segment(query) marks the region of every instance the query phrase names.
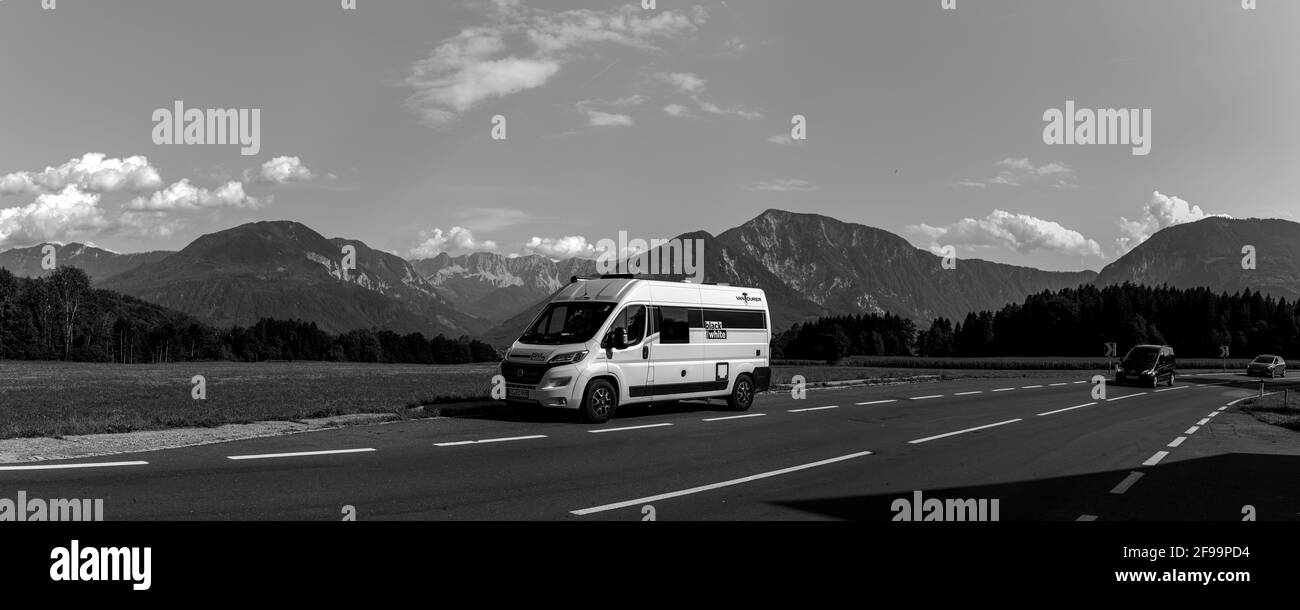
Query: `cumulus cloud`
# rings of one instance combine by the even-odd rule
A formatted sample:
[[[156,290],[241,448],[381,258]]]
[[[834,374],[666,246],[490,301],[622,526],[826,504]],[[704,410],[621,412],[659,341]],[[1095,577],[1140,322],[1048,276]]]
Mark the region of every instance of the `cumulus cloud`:
[[[745,186],[746,190],[757,191],[787,192],[810,191],[815,191],[818,187],[802,179],[779,179],[775,180],[758,182]]]
[[[564,65],[584,58],[592,49],[602,45],[615,45],[647,51],[656,51],[660,44],[692,34],[707,20],[708,14],[701,6],[682,11],[666,10],[650,13],[631,3],[607,10],[581,9],[554,11],[527,7],[517,2],[492,2],[492,21],[490,25],[466,28],[456,35],[441,41],[427,57],[414,63],[404,83],[413,92],[406,102],[407,108],[418,114],[426,125],[437,127],[453,122],[470,109],[488,100],[511,95],[543,86],[558,74]]]
[[[601,127],[612,126],[630,126],[634,124],[633,120],[629,115],[623,114],[615,114],[592,110],[586,110],[589,120],[589,125]]]
[[[162,212],[189,211],[210,208],[256,208],[261,206],[262,202],[245,194],[242,183],[233,180],[214,190],[194,186],[185,178],[163,190],[157,191],[147,198],[139,197],[127,202],[123,207],[128,210]]]
[[[301,162],[300,158],[296,156],[280,156],[264,162],[259,168],[246,170],[244,174],[245,180],[271,185],[277,185],[298,182],[306,182],[312,180],[315,176],[313,172]]]
[[[1012,213],[1001,210],[995,210],[983,219],[966,218],[946,226],[914,225],[907,228],[912,231],[923,235],[932,240],[932,248],[947,245],[979,248],[996,247],[1009,248],[1023,254],[1044,251],[1076,256],[1103,257],[1100,244],[1076,231],[1068,229],[1058,223],[1023,214]]]
[[[162,185],[162,179],[156,168],[152,167],[145,156],[133,156],[122,159],[109,157],[105,154],[92,152],[70,160],[58,166],[49,166],[38,172],[16,172],[0,177],[0,195],[48,193],[60,193],[67,187],[72,186],[83,192],[103,194],[120,191],[143,192],[158,188]]]
[[[680,92],[693,94],[702,92],[706,83],[704,79],[693,73],[662,73],[657,76],[662,81],[671,85]]]
[[[784,133],[769,137],[765,140],[770,143],[785,146],[800,146],[804,144],[804,140],[796,140],[788,133]]]
[[[432,258],[442,253],[453,255],[482,251],[495,251],[498,247],[495,242],[488,240],[477,240],[474,236],[472,231],[460,226],[455,226],[446,232],[439,228],[435,228],[430,231],[421,231],[419,235],[422,242],[408,252],[409,258],[418,259]]]
[[[83,191],[77,186],[70,185],[55,193],[42,193],[29,205],[0,209],[0,247],[22,246],[51,241],[62,241],[92,236],[112,224],[105,216],[103,209],[99,207],[100,195]]]
[[[1121,217],[1119,225],[1122,235],[1116,242],[1121,253],[1127,252],[1143,242],[1159,230],[1182,223],[1193,222],[1215,215],[1205,213],[1201,208],[1175,196],[1167,196],[1156,190],[1143,208],[1141,216],[1134,221]]]
[[[595,258],[599,253],[594,245],[582,236],[569,236],[557,238],[546,238],[534,236],[524,244],[523,249],[524,253],[544,256],[555,259],[565,259],[577,257],[586,258]]]
[[[1016,187],[1034,184],[1039,184],[1062,189],[1077,188],[1077,178],[1073,170],[1065,164],[1054,162],[1036,166],[1027,158],[1006,158],[996,164],[999,173],[990,178],[974,180],[970,179],[959,181],[957,185],[974,188],[984,188],[988,185]]]

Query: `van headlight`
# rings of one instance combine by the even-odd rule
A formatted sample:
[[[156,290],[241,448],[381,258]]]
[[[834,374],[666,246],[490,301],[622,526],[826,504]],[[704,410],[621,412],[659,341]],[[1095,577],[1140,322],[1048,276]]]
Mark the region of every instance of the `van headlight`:
[[[549,359],[549,363],[556,364],[566,364],[579,362],[585,358],[590,351],[584,350],[580,351],[568,352],[556,355]]]
[[[538,388],[541,390],[551,390],[561,388],[568,386],[572,379],[571,377],[560,377],[562,378],[557,378],[545,383],[542,387]]]

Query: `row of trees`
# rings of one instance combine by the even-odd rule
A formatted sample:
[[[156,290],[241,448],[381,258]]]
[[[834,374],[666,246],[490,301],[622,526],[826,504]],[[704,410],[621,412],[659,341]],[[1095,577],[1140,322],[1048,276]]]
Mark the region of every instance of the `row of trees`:
[[[1010,304],[1000,310],[969,313],[959,324],[944,318],[935,319],[928,329],[917,332],[908,322],[889,315],[850,316],[826,318],[794,327],[777,337],[773,354],[785,358],[834,360],[847,355],[913,355],[939,357],[1101,356],[1106,342],[1116,342],[1120,350],[1141,343],[1170,344],[1180,354],[1192,357],[1217,357],[1225,344],[1235,356],[1251,356],[1261,353],[1300,354],[1300,305],[1249,290],[1234,294],[1216,293],[1206,288],[1183,289],[1125,284],[1100,288],[1091,285],[1030,295],[1022,304]]]
[[[206,360],[316,360],[432,364],[453,364],[499,360],[494,347],[468,337],[453,339],[440,335],[429,340],[420,333],[402,335],[386,330],[355,330],[336,336],[320,329],[312,322],[264,319],[250,327],[212,328],[187,315],[125,295],[92,288],[84,271],[73,267],[62,267],[45,277],[21,278],[0,267],[0,359],[61,360],[131,363]]]

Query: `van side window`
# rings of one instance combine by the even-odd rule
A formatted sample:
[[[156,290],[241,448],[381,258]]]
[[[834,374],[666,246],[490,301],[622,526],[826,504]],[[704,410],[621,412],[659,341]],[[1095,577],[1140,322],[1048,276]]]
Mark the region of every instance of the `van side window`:
[[[660,326],[660,344],[683,344],[690,343],[690,321],[687,308],[678,307],[659,307]]]
[[[645,305],[630,305],[621,311],[610,328],[611,332],[619,327],[625,329],[628,346],[636,345],[645,337],[646,309]]]

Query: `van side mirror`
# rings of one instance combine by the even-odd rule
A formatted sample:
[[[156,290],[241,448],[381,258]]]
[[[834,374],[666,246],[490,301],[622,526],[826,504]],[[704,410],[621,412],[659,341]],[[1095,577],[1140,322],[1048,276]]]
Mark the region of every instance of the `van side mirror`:
[[[613,330],[612,347],[619,350],[625,349],[628,347],[627,342],[627,333],[625,328],[620,327]]]

